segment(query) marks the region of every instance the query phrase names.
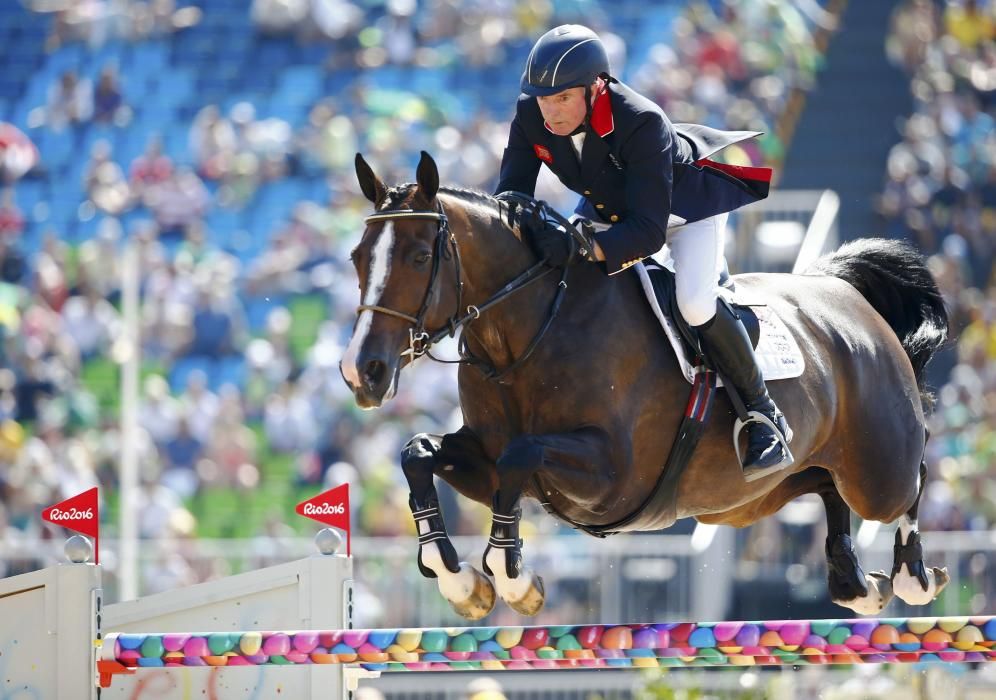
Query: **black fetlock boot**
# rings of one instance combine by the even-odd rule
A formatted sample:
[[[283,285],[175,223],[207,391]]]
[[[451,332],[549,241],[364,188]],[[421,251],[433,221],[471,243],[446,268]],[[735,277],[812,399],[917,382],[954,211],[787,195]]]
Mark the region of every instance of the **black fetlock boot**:
[[[434,488],[424,504],[418,502],[410,494],[409,505],[417,527],[419,546],[417,565],[423,576],[430,578],[437,578],[437,574],[423,563],[423,548],[431,543],[437,543],[444,564],[451,573],[458,573],[460,569],[459,559],[446,530],[442,515],[439,508],[438,498]],[[427,527],[422,527],[420,523],[425,523]]]
[[[499,512],[499,494],[496,492],[493,498],[493,506],[492,525],[490,537],[482,559],[482,565],[485,572],[491,576],[495,575],[487,561],[488,553],[493,549],[505,550],[506,575],[510,578],[517,578],[522,571],[522,541],[519,536],[519,524],[521,517],[521,508],[517,505],[509,512],[504,514]]]
[[[710,321],[694,328],[698,333],[707,356],[726,383],[730,384],[743,401],[750,417],[742,423],[738,420],[735,430],[735,441],[742,427],[746,427],[748,447],[742,463],[745,480],[752,481],[788,467],[794,460],[788,446],[792,436],[787,421],[769,396],[746,329],[731,308],[722,299],[717,302],[717,313]],[[740,455],[739,444],[735,443],[738,456]]]

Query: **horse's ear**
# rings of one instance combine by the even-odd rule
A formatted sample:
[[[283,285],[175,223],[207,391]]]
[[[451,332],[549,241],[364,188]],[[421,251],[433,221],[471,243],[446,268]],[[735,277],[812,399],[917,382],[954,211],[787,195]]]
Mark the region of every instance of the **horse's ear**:
[[[433,203],[439,188],[439,178],[437,165],[429,154],[425,151],[421,151],[421,156],[419,164],[417,168],[416,179],[419,191],[428,203]]]
[[[375,174],[370,166],[365,160],[360,153],[357,153],[355,159],[355,167],[357,178],[363,193],[367,199],[379,207],[384,200],[386,195],[386,188],[379,178]]]

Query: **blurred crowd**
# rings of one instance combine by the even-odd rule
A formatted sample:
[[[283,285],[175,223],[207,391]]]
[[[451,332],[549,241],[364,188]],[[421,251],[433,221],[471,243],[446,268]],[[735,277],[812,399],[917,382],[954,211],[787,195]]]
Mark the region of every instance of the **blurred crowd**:
[[[350,482],[356,532],[378,536],[413,532],[397,454],[412,433],[449,431],[461,425],[453,370],[424,360],[404,372],[397,397],[378,412],[358,412],[339,374],[338,361],[352,329],[359,292],[349,256],[369,208],[351,172],[353,155],[361,150],[386,182],[411,181],[419,149],[433,152],[444,182],[490,191],[495,182],[525,56],[534,38],[554,24],[582,20],[604,36],[616,75],[660,103],[673,120],[766,132],[763,138],[726,151],[733,163],[778,165],[784,151],[777,126],[793,91],[810,89],[823,60],[816,37],[836,24],[816,0],[791,3],[756,0],[659,3],[531,0],[463,3],[455,0],[255,0],[251,3],[177,3],[172,0],[35,0],[26,4],[47,19],[43,62],[86,46],[87,70],[65,64],[16,126],[29,146],[16,150],[0,138],[0,542],[54,536],[39,523],[39,508],[99,483],[109,517],[116,511],[120,365],[130,354],[122,312],[125,247],[135,249],[141,293],[140,534],[146,538],[277,537],[308,527],[290,515],[294,503],[324,487]],[[995,521],[992,471],[996,449],[996,303],[992,283],[996,195],[992,90],[996,85],[992,5],[922,0],[898,8],[887,50],[909,71],[917,107],[891,155],[880,209],[891,236],[912,238],[927,253],[953,311],[953,332],[960,334],[951,380],[940,389],[929,454],[936,477],[921,510],[925,529],[986,528]],[[315,65],[286,67],[255,93],[225,94],[206,68],[182,97],[143,93],[155,78],[101,53],[116,45],[169,47],[162,71],[181,75],[218,25],[221,8],[240,13],[252,31],[238,60],[216,66],[247,83],[251,55],[303,50]],[[145,574],[145,591],[181,585],[221,573],[170,552]],[[448,525],[454,534],[486,533],[489,513],[441,488]],[[53,149],[66,142],[80,161],[71,184],[79,198],[55,195],[65,183]],[[564,209],[574,203],[545,170],[537,193]],[[52,197],[20,204],[24,190],[41,182]],[[148,131],[144,127],[164,103],[172,120]],[[546,516],[529,519],[529,527],[564,532]]]
[[[121,281],[124,243],[134,243],[141,277],[142,437],[138,446],[144,502],[139,515],[142,537],[286,533],[282,520],[299,492],[346,481],[354,485],[360,533],[388,535],[411,531],[406,489],[395,461],[401,444],[416,431],[454,429],[460,422],[453,371],[424,361],[404,374],[398,398],[373,415],[356,412],[337,367],[350,332],[358,293],[348,256],[368,204],[358,193],[351,168],[353,154],[362,148],[387,181],[410,180],[413,157],[421,147],[435,152],[444,180],[489,191],[495,180],[516,92],[518,69],[533,38],[553,24],[585,18],[604,33],[617,74],[658,100],[674,118],[771,133],[791,89],[808,87],[820,60],[811,33],[831,23],[818,4],[794,6],[762,2],[676,4],[658,19],[667,31],[645,45],[613,33],[610,8],[591,2],[456,3],[391,0],[374,12],[344,0],[319,2],[255,0],[249,12],[257,31],[269,40],[304,43],[335,39],[325,60],[330,70],[346,64],[357,77],[340,97],[317,99],[299,120],[260,115],[252,102],[193,104],[184,158],[170,153],[157,132],[150,135],[140,155],[124,160],[115,153],[115,131],[132,129],[144,106],[123,91],[129,68],[110,62],[100,67],[95,83],[69,67],[47,89],[46,103],[29,112],[29,133],[102,130],[87,150],[78,211],[99,221],[92,235],[76,242],[40,221],[39,248],[27,255],[18,243],[35,212],[19,211],[10,177],[0,207],[1,328],[4,332],[0,398],[3,517],[9,535],[37,530],[38,507],[98,483],[113,490],[118,455],[116,365],[129,351],[122,332]],[[162,40],[211,19],[211,12],[166,2],[35,3],[38,11],[54,10],[45,51],[56,53],[76,41],[98,48],[105,42]],[[472,66],[480,78],[500,74],[507,102],[468,104],[449,112],[433,91],[386,91],[365,71],[384,66],[416,68],[421,80]],[[222,232],[219,221],[263,200],[269,188],[315,181],[326,194],[298,201],[285,219],[273,222],[257,255],[238,245],[241,232]],[[444,493],[452,532],[477,533],[487,527],[487,514]],[[782,150],[773,137],[733,156],[744,163],[773,162]],[[235,511],[207,518],[219,491],[243,492],[250,513]],[[321,299],[317,316],[302,316],[294,298]],[[28,177],[47,177],[45,148]],[[642,8],[624,2],[613,10],[638,20]],[[258,492],[283,496],[275,502],[251,495]],[[469,83],[470,94],[480,93],[483,83]]]
[[[952,347],[937,360],[941,373],[934,371],[937,402],[926,459],[933,470],[921,511],[924,529],[987,530],[996,525],[996,265],[996,9],[993,2],[909,0],[895,10],[886,48],[891,59],[909,73],[915,108],[901,126],[901,137],[888,156],[886,182],[878,204],[884,227],[890,236],[910,239],[926,254],[950,310]]]

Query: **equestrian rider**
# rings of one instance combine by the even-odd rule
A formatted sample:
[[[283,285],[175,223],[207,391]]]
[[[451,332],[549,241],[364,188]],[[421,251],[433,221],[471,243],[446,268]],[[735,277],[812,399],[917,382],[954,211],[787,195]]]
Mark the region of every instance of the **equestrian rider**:
[[[582,25],[561,25],[544,34],[531,49],[520,83],[521,92],[501,166],[498,199],[515,192],[533,196],[540,165],[545,164],[569,188],[582,196],[575,213],[594,240],[592,257],[602,263],[611,276],[668,246],[674,265],[678,310],[696,331],[705,351],[727,383],[732,384],[749,411],[761,414],[766,419],[747,422],[748,448],[742,465],[745,479],[751,481],[789,466],[789,453],[782,439],[792,437],[786,421],[769,395],[744,325],[718,293],[721,272],[725,270],[724,243],[727,212],[767,196],[770,169],[725,166],[705,159],[730,144],[758,135],[754,132],[724,132],[697,125],[673,125],[659,106],[612,77],[606,52],[597,34]],[[572,243],[559,228],[532,225],[524,221],[527,237],[537,255],[555,267],[574,263]]]

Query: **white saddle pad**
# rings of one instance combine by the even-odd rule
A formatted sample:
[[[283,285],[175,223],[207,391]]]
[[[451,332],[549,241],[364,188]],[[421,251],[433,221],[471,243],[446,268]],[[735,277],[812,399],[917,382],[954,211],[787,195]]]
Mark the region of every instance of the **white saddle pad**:
[[[782,319],[769,306],[742,298],[740,293],[722,289],[728,301],[750,306],[759,319],[760,337],[755,353],[765,382],[800,377],[805,369],[805,361],[797,342]],[[642,262],[634,266],[639,275],[643,289],[654,313],[660,322],[674,350],[686,378],[690,383],[694,382],[695,373],[680,338],[680,334],[670,316],[664,313],[660,307],[648,272]]]

